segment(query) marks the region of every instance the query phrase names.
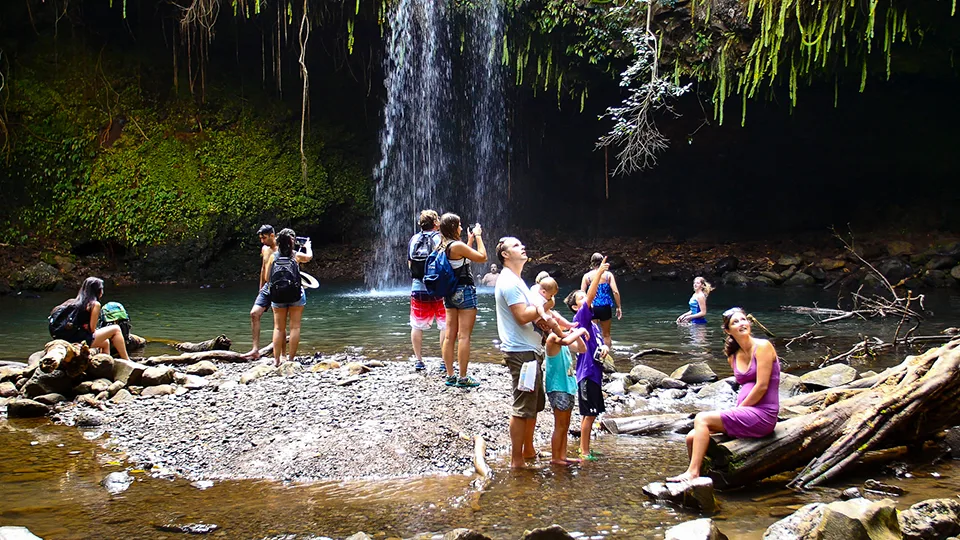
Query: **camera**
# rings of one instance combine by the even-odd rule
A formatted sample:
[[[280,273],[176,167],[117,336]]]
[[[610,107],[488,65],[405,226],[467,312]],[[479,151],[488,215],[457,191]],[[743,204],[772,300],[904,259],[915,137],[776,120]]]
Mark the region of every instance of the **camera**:
[[[469,225],[468,224],[467,229],[468,234],[472,234],[474,226],[473,225]]]
[[[301,250],[304,245],[305,244],[310,241],[310,237],[302,237],[299,236],[295,237],[295,247],[297,251]]]

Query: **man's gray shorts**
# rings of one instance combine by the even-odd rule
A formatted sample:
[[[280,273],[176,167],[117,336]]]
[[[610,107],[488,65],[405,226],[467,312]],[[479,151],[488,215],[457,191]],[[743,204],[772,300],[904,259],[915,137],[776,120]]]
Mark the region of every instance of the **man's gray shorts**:
[[[254,304],[255,305],[266,309],[271,307],[271,303],[269,287],[269,283],[265,283],[260,290]]]

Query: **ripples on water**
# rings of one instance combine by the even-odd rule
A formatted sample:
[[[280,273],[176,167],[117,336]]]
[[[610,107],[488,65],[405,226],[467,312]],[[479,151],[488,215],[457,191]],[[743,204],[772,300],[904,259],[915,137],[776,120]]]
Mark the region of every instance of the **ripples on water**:
[[[0,524],[26,526],[44,538],[175,538],[183,535],[159,531],[156,527],[170,524],[215,523],[221,527],[214,536],[230,538],[346,536],[361,530],[408,537],[422,531],[444,531],[461,526],[477,528],[496,538],[516,538],[526,529],[558,523],[587,537],[658,538],[671,525],[699,516],[648,501],[639,488],[686,466],[682,437],[602,437],[593,444],[606,457],[581,468],[510,472],[503,459],[491,464],[498,474],[479,498],[468,476],[296,485],[249,481],[220,482],[203,491],[182,480],[151,479],[143,472],[125,493],[111,496],[98,483],[108,473],[124,469],[123,457],[85,439],[100,435],[39,421],[0,421]],[[304,317],[304,352],[335,352],[353,346],[374,357],[407,359],[409,351],[407,290],[374,292],[327,285],[311,293]],[[196,341],[227,333],[240,351],[250,347],[248,311],[256,293],[254,285],[219,288],[153,287],[107,289],[104,301],[122,301],[133,318],[135,331],[146,336]],[[677,326],[673,320],[683,311],[690,292],[686,285],[624,284],[624,319],[613,324],[614,347],[621,371],[630,369],[629,354],[652,346],[681,351],[679,357],[645,356],[644,362],[665,372],[692,360],[707,360],[722,377],[730,372],[721,354],[722,340],[717,316],[704,327]],[[783,489],[783,482],[767,482],[749,489],[721,494],[720,528],[731,538],[758,538],[770,523],[809,502],[837,498],[831,490],[817,490],[800,494]],[[835,306],[835,295],[811,290],[719,290],[710,296],[711,315],[733,305],[743,305],[779,336],[795,336],[811,329],[807,318],[778,311],[781,304]],[[0,297],[0,336],[5,357],[23,359],[47,340],[45,316],[70,293],[52,293],[37,299]],[[956,467],[950,462],[913,468],[914,478],[899,480],[883,474],[877,478],[906,487],[908,494],[898,500],[899,507],[930,497],[948,497],[960,490]],[[497,361],[493,290],[483,289],[473,344],[479,361]],[[825,341],[844,351],[860,332],[890,339],[896,323],[845,321],[815,330],[829,337]],[[926,304],[934,315],[923,327],[928,334],[949,326],[960,326],[960,295],[936,291]],[[805,371],[827,348],[778,350],[788,370]],[[849,476],[838,488],[854,485],[878,471],[874,468]],[[900,362],[898,355],[855,366],[862,370]],[[437,356],[434,330],[425,336],[425,353]],[[162,345],[150,345],[149,354],[169,351]],[[267,313],[262,340],[265,344],[271,324]]]

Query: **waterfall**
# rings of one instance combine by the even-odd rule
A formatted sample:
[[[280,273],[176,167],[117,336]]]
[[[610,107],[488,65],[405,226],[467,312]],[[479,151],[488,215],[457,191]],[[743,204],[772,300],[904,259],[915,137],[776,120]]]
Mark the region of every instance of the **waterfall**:
[[[503,0],[488,0],[457,11],[442,0],[400,0],[389,7],[384,64],[386,95],[380,139],[381,159],[374,173],[376,181],[375,203],[379,218],[374,261],[365,275],[367,284],[379,289],[407,284],[406,251],[410,236],[419,230],[417,223],[419,211],[426,208],[460,214],[464,225],[479,221],[486,230],[497,234],[504,224],[506,195],[506,154],[507,140],[500,49],[503,37]]]

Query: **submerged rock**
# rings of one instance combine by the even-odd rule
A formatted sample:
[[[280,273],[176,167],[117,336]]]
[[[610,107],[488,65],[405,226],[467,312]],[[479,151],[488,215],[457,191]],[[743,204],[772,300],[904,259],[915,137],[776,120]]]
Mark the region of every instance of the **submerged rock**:
[[[51,413],[52,409],[49,406],[30,399],[22,398],[12,398],[7,403],[7,414],[8,418],[32,418],[45,416]]]
[[[713,480],[708,477],[701,477],[693,480],[681,482],[654,482],[643,487],[642,491],[651,498],[668,501],[682,506],[699,510],[710,515],[717,510],[718,506],[714,493]]]
[[[538,528],[531,530],[525,531],[519,540],[564,540],[568,539],[572,540],[575,538],[567,532],[563,527],[554,524],[548,527]]]
[[[685,522],[668,529],[665,534],[665,540],[727,540],[727,536],[720,532],[713,520],[709,518],[702,518],[696,520]]]
[[[109,474],[101,481],[101,485],[103,485],[110,494],[117,494],[126,491],[133,482],[133,478],[125,471],[115,472]]]

